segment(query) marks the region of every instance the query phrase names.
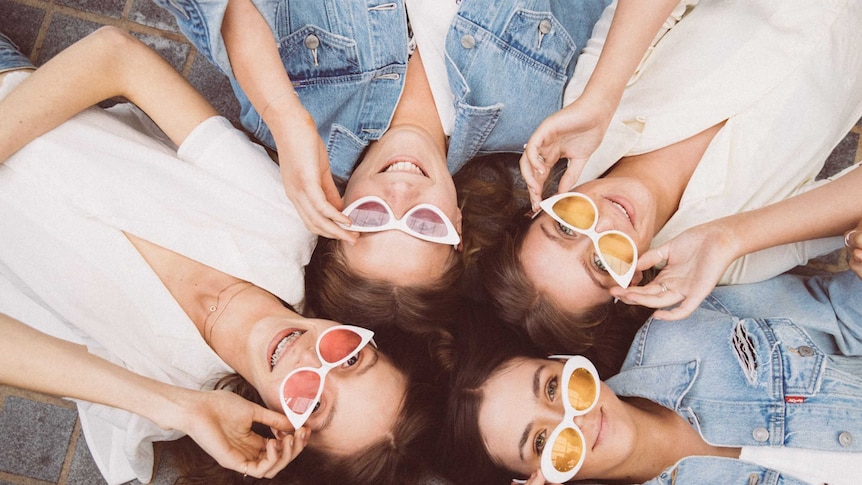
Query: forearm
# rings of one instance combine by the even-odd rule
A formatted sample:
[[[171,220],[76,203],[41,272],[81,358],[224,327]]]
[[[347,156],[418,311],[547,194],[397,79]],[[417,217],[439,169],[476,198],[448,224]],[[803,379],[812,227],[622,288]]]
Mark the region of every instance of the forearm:
[[[234,76],[250,101],[270,129],[277,143],[287,131],[290,123],[306,122],[314,126],[314,121],[302,105],[295,93],[293,86],[281,60],[276,41],[268,25],[251,0],[229,0],[221,30]]]
[[[586,85],[583,95],[604,103],[611,111],[615,110],[623,94],[625,87],[657,33],[680,0],[619,0],[606,40],[595,69]]]
[[[823,237],[838,236],[857,225],[862,218],[862,170],[857,168],[837,179],[789,199],[775,203],[759,209],[725,217],[713,223],[727,231],[735,249],[735,256],[739,257],[765,248]]]
[[[170,428],[179,421],[175,416],[181,415],[186,402],[192,391],[169,385],[134,373],[91,354],[82,346],[44,334],[4,314],[0,314],[0,375],[1,383],[42,393],[85,400],[123,409],[147,417],[163,427]]]
[[[70,46],[37,70],[0,102],[0,161],[5,160],[19,149],[34,139],[59,125],[81,111],[103,100],[118,96],[124,96],[145,111],[175,143],[181,143],[192,129],[215,112],[199,94],[168,64],[152,50],[118,29],[103,28]]]

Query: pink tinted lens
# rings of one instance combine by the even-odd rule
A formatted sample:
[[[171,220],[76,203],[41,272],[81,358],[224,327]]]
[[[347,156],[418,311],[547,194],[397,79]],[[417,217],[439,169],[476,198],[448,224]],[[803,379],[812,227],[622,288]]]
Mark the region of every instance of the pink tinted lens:
[[[285,403],[291,411],[297,414],[302,415],[307,409],[315,404],[318,391],[321,384],[320,376],[312,371],[304,370],[296,373],[286,380],[282,388]]]
[[[412,230],[422,235],[434,237],[443,237],[447,235],[448,230],[441,216],[433,210],[426,208],[421,208],[411,213],[406,222],[408,227]]]
[[[340,328],[328,332],[322,336],[318,344],[320,355],[326,363],[332,364],[345,358],[355,352],[360,346],[362,339],[360,335],[350,330]]]
[[[390,219],[389,213],[384,205],[377,201],[368,201],[359,205],[352,210],[348,216],[353,221],[353,225],[361,227],[378,227],[386,225]]]

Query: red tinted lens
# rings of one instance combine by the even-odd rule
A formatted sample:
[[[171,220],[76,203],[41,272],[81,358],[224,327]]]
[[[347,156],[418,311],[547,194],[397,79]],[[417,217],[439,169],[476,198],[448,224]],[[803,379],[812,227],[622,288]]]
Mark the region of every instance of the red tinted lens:
[[[318,343],[318,348],[320,355],[325,362],[329,364],[335,363],[345,358],[355,352],[360,346],[362,339],[360,335],[350,330],[341,328],[337,328],[324,334]]]
[[[359,205],[352,210],[348,216],[353,221],[353,225],[363,227],[379,227],[387,224],[390,219],[389,213],[384,205],[377,201],[368,201]]]
[[[316,401],[317,394],[321,384],[321,380],[319,375],[312,371],[303,370],[294,374],[287,379],[282,388],[284,400],[289,409],[295,413],[301,415],[310,407],[314,405]]]
[[[432,210],[427,208],[421,208],[411,213],[406,222],[407,226],[412,230],[422,235],[434,237],[443,237],[447,235],[448,230],[443,220],[439,214]]]

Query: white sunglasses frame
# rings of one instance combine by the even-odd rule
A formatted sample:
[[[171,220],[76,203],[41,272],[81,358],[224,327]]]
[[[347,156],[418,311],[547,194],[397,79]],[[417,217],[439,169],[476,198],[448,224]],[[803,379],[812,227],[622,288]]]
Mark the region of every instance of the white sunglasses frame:
[[[304,424],[312,413],[322,394],[324,388],[326,375],[334,368],[339,366],[356,355],[370,343],[376,347],[373,340],[374,332],[365,328],[348,325],[336,325],[325,330],[318,335],[315,346],[317,357],[321,363],[321,367],[300,367],[293,370],[284,377],[279,386],[279,397],[284,413],[296,430]],[[289,378],[298,373],[308,371],[320,375],[320,384],[312,404],[308,407],[304,413],[299,414],[290,409],[284,395],[284,387]],[[320,343],[324,336],[333,331],[346,329],[360,335],[360,342],[355,350],[343,358],[333,363],[328,363],[320,353]]]
[[[540,468],[545,479],[549,483],[564,483],[572,479],[581,468],[585,460],[586,450],[582,453],[578,462],[572,469],[566,472],[560,472],[554,468],[551,459],[553,444],[561,432],[567,429],[573,429],[579,437],[582,443],[586,444],[584,435],[578,426],[574,423],[573,417],[585,415],[594,409],[600,399],[601,383],[597,370],[591,361],[585,357],[578,355],[552,355],[547,359],[566,360],[560,379],[559,391],[567,392],[568,384],[574,371],[581,368],[586,369],[594,380],[596,388],[596,397],[592,404],[582,411],[575,410],[567,398],[563,400],[564,416],[548,437],[540,459]],[[527,483],[522,479],[512,479],[512,483]]]
[[[540,208],[556,221],[564,225],[577,233],[586,235],[592,241],[595,251],[603,265],[607,268],[611,267],[599,248],[598,242],[600,237],[607,234],[612,234],[621,236],[631,244],[634,251],[632,263],[628,271],[624,275],[619,275],[609,269],[607,272],[620,287],[627,288],[632,281],[636,268],[639,255],[637,246],[632,238],[624,232],[617,230],[612,230],[604,231],[600,233],[595,230],[599,217],[599,212],[596,204],[594,200],[588,196],[579,192],[568,192],[557,194],[540,202]],[[553,209],[554,205],[558,201],[570,197],[579,197],[584,199],[589,202],[595,213],[595,217],[593,222],[589,228],[585,230],[574,226],[561,218]]]
[[[440,208],[432,204],[426,203],[419,204],[409,209],[402,218],[396,218],[390,206],[382,198],[370,194],[354,201],[341,212],[348,216],[357,207],[367,202],[377,202],[385,208],[390,217],[389,221],[382,226],[368,227],[339,224],[342,228],[352,231],[369,233],[390,230],[398,230],[409,235],[428,242],[451,245],[457,248],[462,239],[452,222]],[[406,221],[411,214],[421,209],[428,209],[440,216],[448,233],[442,237],[427,236],[415,231],[408,226]]]

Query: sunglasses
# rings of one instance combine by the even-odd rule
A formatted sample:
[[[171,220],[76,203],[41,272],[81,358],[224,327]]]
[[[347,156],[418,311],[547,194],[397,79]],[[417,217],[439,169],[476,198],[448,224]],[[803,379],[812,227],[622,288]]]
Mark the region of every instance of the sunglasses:
[[[297,429],[305,423],[317,407],[323,390],[325,378],[329,371],[343,364],[355,356],[370,342],[374,345],[372,338],[375,333],[368,329],[346,325],[338,325],[327,329],[320,334],[316,343],[316,353],[321,364],[319,368],[303,367],[295,369],[284,378],[280,386],[280,398],[283,409],[291,424]]]
[[[624,288],[628,286],[633,277],[638,256],[637,248],[633,240],[626,234],[617,230],[610,230],[602,232],[598,232],[594,229],[598,221],[598,210],[594,201],[586,195],[575,192],[569,192],[555,195],[542,201],[540,205],[541,210],[547,213],[554,219],[565,227],[577,233],[586,235],[591,239],[603,267],[618,285]]]
[[[390,206],[382,199],[376,196],[366,196],[356,200],[342,211],[353,221],[351,225],[339,225],[346,229],[359,232],[379,232],[393,229],[401,231],[419,239],[435,243],[457,246],[460,241],[460,237],[453,224],[443,211],[434,205],[425,203],[414,206],[400,219],[396,218]]]
[[[550,434],[541,455],[541,471],[548,483],[564,483],[572,479],[582,467],[586,453],[586,445],[583,433],[574,422],[574,417],[584,415],[590,412],[598,402],[600,389],[600,381],[597,371],[591,361],[582,356],[551,356],[550,359],[567,359],[562,372],[559,390],[564,391],[561,395],[564,411],[563,419]],[[514,479],[518,483],[527,483],[523,480]]]

